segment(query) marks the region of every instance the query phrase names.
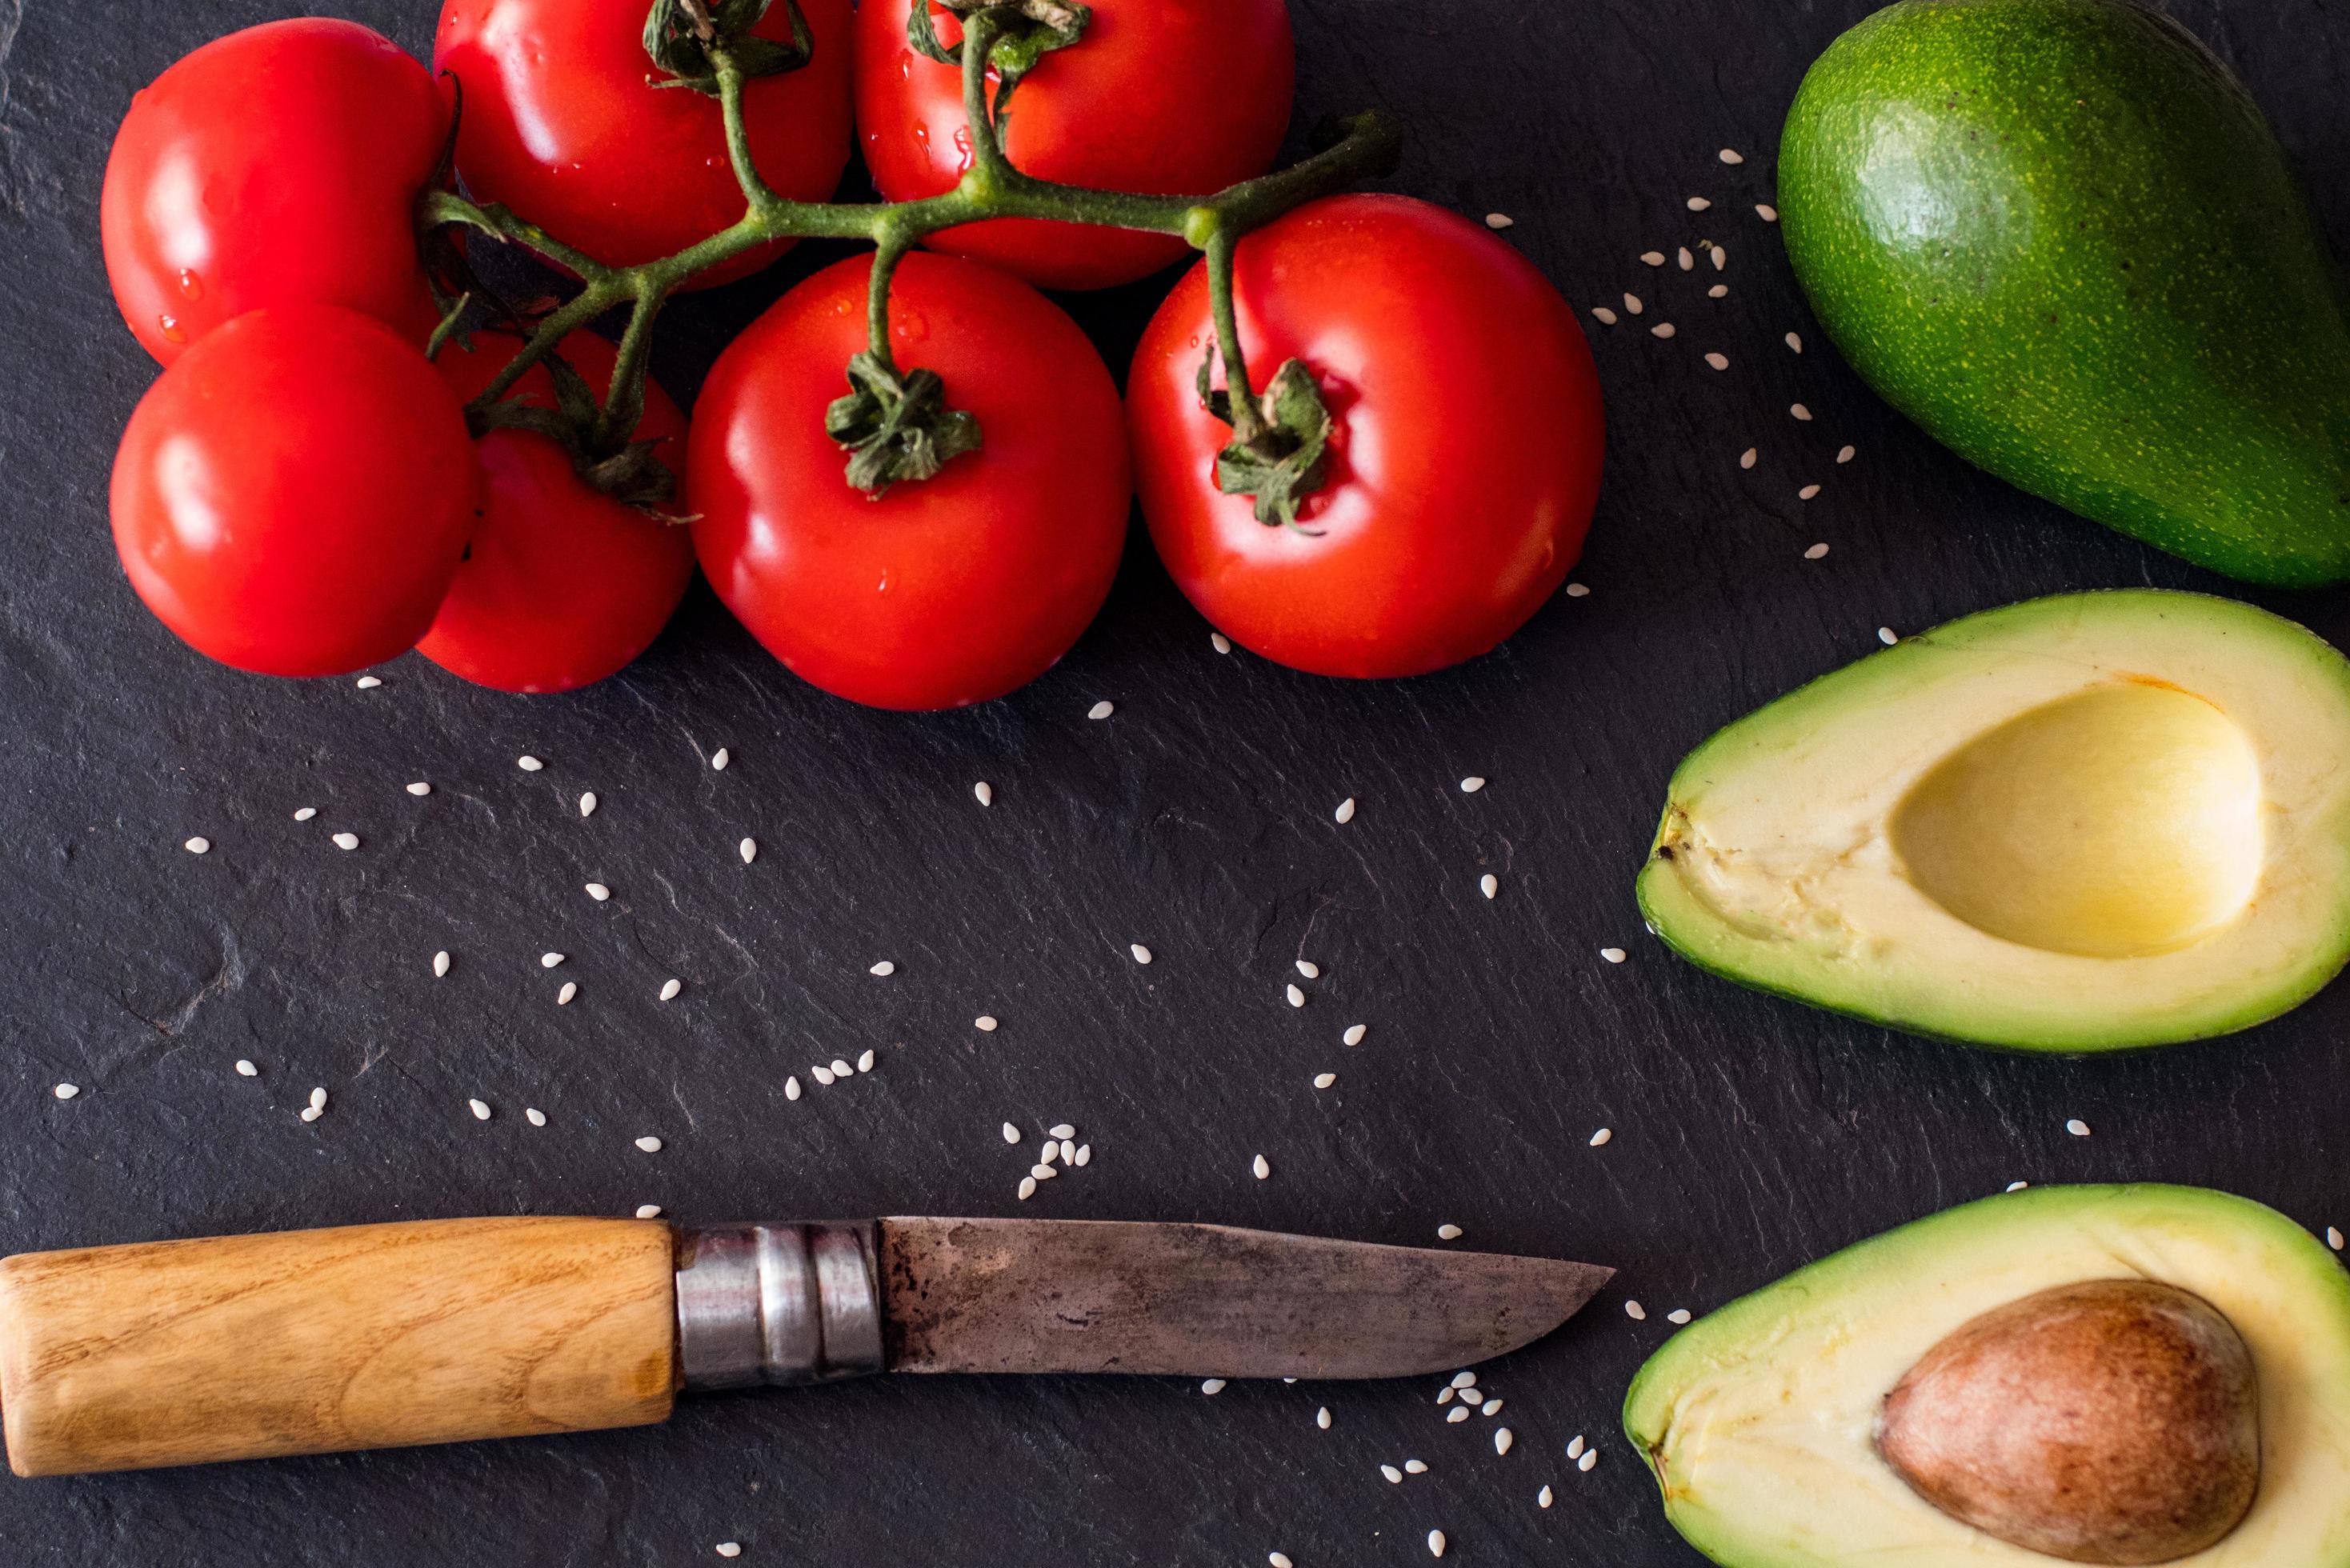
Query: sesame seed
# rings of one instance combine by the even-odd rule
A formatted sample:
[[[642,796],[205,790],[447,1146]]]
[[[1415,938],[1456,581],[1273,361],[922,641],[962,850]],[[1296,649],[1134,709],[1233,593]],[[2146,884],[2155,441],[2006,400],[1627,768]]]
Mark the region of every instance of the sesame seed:
[[[1745,161],[1742,154],[1732,149],[1725,147],[1718,152],[1719,161],[1727,165],[1742,165]]]
[[[1513,1430],[1507,1428],[1496,1428],[1493,1437],[1493,1445],[1497,1456],[1506,1456],[1510,1450],[1514,1441]]]
[[[1016,1145],[1022,1141],[1020,1130],[1015,1124],[1006,1121],[1001,1126],[1001,1133],[1003,1139],[1008,1145]]]
[[[383,683],[380,678],[372,675],[363,675],[355,681],[356,688],[362,691],[379,689]]]
[[[316,807],[305,806],[296,810],[293,815],[293,819],[298,822],[306,822],[314,818],[317,814]]]
[[[1758,455],[1758,449],[1750,447],[1742,453],[1738,465],[1744,470],[1752,470],[1755,465]]]
[[[1461,1228],[1456,1224],[1447,1222],[1439,1226],[1436,1232],[1440,1240],[1448,1241],[1458,1240],[1463,1233]]]
[[[1804,558],[1807,560],[1818,560],[1826,556],[1830,552],[1830,547],[1825,542],[1817,542],[1807,547],[1803,553]]]
[[[1485,787],[1487,781],[1484,777],[1478,775],[1469,775],[1460,781],[1459,787],[1461,793],[1468,794],[1478,793]]]
[[[1767,203],[1757,203],[1754,208],[1756,214],[1765,223],[1776,223],[1780,217],[1776,208]]]
[[[1604,1127],[1596,1131],[1588,1140],[1588,1147],[1603,1147],[1612,1141],[1612,1128]]]
[[[2337,1251],[2345,1250],[2345,1241],[2343,1231],[2335,1227],[2329,1226],[2325,1232],[2325,1240],[2329,1247]]]
[[[477,1097],[468,1098],[467,1105],[475,1119],[484,1121],[491,1119],[493,1114],[490,1106]]]
[[[1354,818],[1357,807],[1355,798],[1350,796],[1341,802],[1334,813],[1334,820],[1340,825],[1350,823]]]
[[[1334,1073],[1325,1072],[1315,1075],[1311,1082],[1316,1090],[1326,1090],[1333,1086],[1336,1081],[1336,1076]]]
[[[1650,250],[1640,254],[1639,259],[1645,264],[1653,267],[1659,267],[1664,265],[1666,258],[1661,251]]]
[[[664,1146],[663,1141],[659,1136],[647,1135],[634,1139],[635,1147],[639,1150],[648,1154],[660,1152]]]
[[[1484,221],[1489,229],[1499,231],[1513,226],[1514,220],[1507,214],[1497,212],[1486,213]]]
[[[1391,1484],[1400,1484],[1404,1473],[1390,1464],[1380,1464],[1379,1469],[1384,1478]]]
[[[1635,1322],[1645,1321],[1647,1314],[1645,1309],[1638,1300],[1627,1300],[1624,1305],[1625,1314]]]
[[[1691,1321],[1692,1314],[1686,1308],[1677,1308],[1669,1312],[1667,1315],[1668,1321],[1677,1325],[1685,1324]]]
[[[1577,1470],[1588,1473],[1596,1465],[1598,1457],[1596,1449],[1586,1451],[1577,1461]]]
[[[1211,1377],[1202,1381],[1200,1391],[1204,1395],[1211,1397],[1221,1393],[1226,1386],[1225,1379]]]
[[[1789,410],[1790,414],[1797,421],[1810,421],[1813,417],[1806,405],[1799,402],[1790,405]]]
[[[1566,1448],[1566,1456],[1570,1460],[1578,1459],[1586,1449],[1587,1445],[1585,1438],[1579,1434],[1570,1440]]]
[[[1153,956],[1150,950],[1143,944],[1135,943],[1130,945],[1129,950],[1134,961],[1139,964],[1147,965],[1153,961]]]
[[[1622,297],[1627,313],[1635,316],[1642,314],[1644,306],[1638,296],[1627,292]]]
[[[584,890],[592,900],[599,903],[607,901],[611,898],[611,891],[608,885],[593,882],[584,884]]]
[[[634,1216],[640,1220],[656,1219],[662,1213],[660,1205],[651,1204],[645,1204],[638,1207]]]
[[[1331,1428],[1332,1419],[1328,1407],[1325,1406],[1317,1408],[1315,1423],[1319,1429],[1327,1430]]]
[[[536,1107],[526,1107],[525,1113],[525,1119],[532,1127],[543,1127],[546,1125],[547,1119],[544,1112]]]
[[[1472,1371],[1464,1370],[1455,1374],[1450,1383],[1450,1386],[1455,1390],[1475,1386],[1476,1376]]]
[[[444,950],[434,952],[431,964],[432,971],[436,978],[447,976],[451,967],[451,955]]]
[[[1481,1407],[1479,1414],[1490,1417],[1498,1414],[1503,1407],[1503,1401],[1499,1398],[1487,1398]]]
[[[1820,493],[1821,487],[1818,483],[1811,483],[1801,488],[1798,493],[1799,500],[1807,502],[1814,498]]]
[[[1295,1568],[1292,1561],[1284,1552],[1274,1551],[1268,1553],[1269,1568]]]
[[[1837,452],[1835,460],[1837,464],[1850,463],[1856,454],[1856,449],[1853,445],[1847,444],[1841,447]]]
[[[542,770],[545,765],[542,761],[534,755],[525,754],[517,758],[517,765],[523,772],[535,773]]]
[[[1554,1493],[1552,1487],[1546,1484],[1540,1489],[1536,1500],[1539,1507],[1546,1510],[1553,1506]]]
[[[1445,1533],[1440,1530],[1432,1529],[1429,1532],[1426,1539],[1429,1551],[1432,1557],[1440,1559],[1444,1554],[1447,1543]]]
[[[1293,982],[1285,985],[1284,995],[1290,1005],[1295,1008],[1301,1008],[1305,1005],[1306,998],[1301,988]]]
[[[1367,1024],[1356,1023],[1347,1027],[1342,1035],[1342,1044],[1347,1046],[1359,1045],[1367,1032]]]
[[[1803,339],[1799,334],[1794,331],[1790,331],[1784,335],[1783,340],[1790,350],[1799,355],[1804,352]]]
[[[1076,1130],[1074,1125],[1064,1122],[1056,1124],[1047,1129],[1048,1136],[1055,1139],[1068,1138],[1075,1136]]]
[[[992,806],[993,795],[992,785],[985,781],[980,781],[973,784],[973,794],[978,803],[983,807]]]
[[[1708,288],[1708,297],[1711,299],[1720,299],[1727,296],[1730,292],[1729,285],[1718,283]]]
[[[1497,877],[1490,873],[1481,876],[1479,883],[1480,890],[1483,897],[1490,900],[1497,897],[1499,885]]]
[[[346,831],[334,834],[331,840],[338,848],[347,851],[352,851],[359,847],[360,840],[356,834]]]
[[[1615,947],[1604,947],[1599,951],[1599,956],[1609,964],[1620,964],[1626,961],[1627,955],[1624,950]]]
[[[665,981],[658,993],[658,999],[664,1002],[673,1000],[681,992],[682,985],[681,979],[671,977]]]
[[[983,1033],[993,1033],[999,1026],[999,1021],[993,1015],[983,1014],[974,1019],[974,1027]]]
[[[1587,586],[1575,582],[1570,582],[1565,587],[1565,594],[1572,598],[1587,597],[1591,591]]]
[[[1097,701],[1088,711],[1087,716],[1089,720],[1099,721],[1108,719],[1115,711],[1114,702],[1105,700]]]
[[[1038,1158],[1041,1164],[1048,1166],[1052,1165],[1059,1157],[1059,1146],[1056,1140],[1047,1139],[1043,1145]]]
[[[543,969],[552,969],[565,962],[567,955],[558,951],[548,951],[542,954],[540,961]]]
[[[747,836],[742,839],[738,846],[738,853],[743,864],[748,865],[753,864],[757,853],[757,845],[754,839]]]
[[[1424,1461],[1415,1459],[1406,1460],[1403,1468],[1408,1474],[1416,1475],[1427,1473],[1429,1467]]]
[[[730,1541],[718,1543],[714,1548],[715,1552],[722,1557],[733,1558],[740,1555],[743,1549],[739,1542]]]
[[[1252,1161],[1252,1170],[1256,1179],[1263,1180],[1268,1179],[1272,1172],[1271,1167],[1264,1155],[1257,1154]]]
[[[208,853],[212,846],[211,842],[202,836],[193,836],[184,841],[183,847],[189,853],[199,856]]]
[[[1075,1167],[1083,1168],[1089,1164],[1091,1157],[1090,1144],[1086,1144],[1078,1147],[1070,1161]]]
[[[576,982],[567,981],[559,988],[556,997],[556,1004],[560,1006],[568,1005],[576,997],[578,988]]]
[[[309,1108],[323,1112],[328,1104],[328,1090],[323,1086],[315,1086],[310,1093],[307,1103]]]
[[[893,961],[884,960],[875,963],[868,969],[868,973],[876,977],[886,978],[895,973],[895,966]]]
[[[1449,1405],[1454,1399],[1456,1391],[1451,1386],[1447,1386],[1440,1390],[1435,1398],[1435,1403],[1440,1407]]]
[[[56,1098],[61,1101],[70,1100],[78,1096],[81,1091],[78,1085],[68,1082],[61,1082],[55,1085],[53,1092]]]
[[[1457,1406],[1449,1412],[1446,1417],[1448,1424],[1455,1424],[1467,1420],[1472,1412],[1465,1406]]]
[[[1016,1189],[1016,1195],[1019,1199],[1025,1200],[1033,1197],[1038,1185],[1033,1177],[1023,1177]]]
[[[1677,329],[1671,322],[1660,322],[1650,327],[1651,335],[1660,339],[1669,339],[1675,336]]]
[[[1694,256],[1687,246],[1678,248],[1677,260],[1679,269],[1685,272],[1694,270]]]
[[[846,1060],[837,1057],[829,1062],[829,1069],[836,1078],[844,1078],[851,1075],[853,1071],[850,1065]]]
[[[1707,210],[1712,205],[1709,199],[1699,196],[1692,196],[1687,199],[1686,207],[1692,212],[1702,212]]]
[[[1892,646],[1899,640],[1897,633],[1888,627],[1880,627],[1877,630],[1877,636],[1880,642],[1887,646]]]
[[[1704,357],[1706,363],[1718,371],[1726,370],[1730,362],[1727,357],[1718,352],[1709,352]]]
[[[406,785],[406,792],[412,796],[421,797],[429,796],[432,792],[432,786],[428,781],[418,780]]]
[[[250,1077],[257,1076],[257,1067],[248,1059],[240,1058],[234,1063],[234,1070],[240,1075]]]
[[[709,764],[712,771],[725,771],[731,761],[731,753],[728,748],[721,747],[712,755]]]
[[[857,1071],[860,1074],[868,1074],[873,1070],[876,1064],[876,1053],[869,1048],[861,1053],[857,1061]]]
[[[1478,1387],[1472,1385],[1457,1390],[1457,1396],[1462,1406],[1472,1410],[1479,1405],[1482,1397]]]
[[[1617,324],[1619,318],[1614,310],[1606,306],[1596,306],[1592,309],[1592,315],[1603,324],[1612,326]]]
[[[305,1106],[299,1114],[299,1119],[307,1124],[318,1120],[324,1112],[317,1106]]]
[[[1065,1138],[1058,1142],[1059,1158],[1064,1166],[1073,1166],[1075,1162],[1076,1147],[1071,1140]]]
[[[798,1078],[795,1075],[787,1077],[785,1086],[785,1094],[787,1101],[797,1102],[802,1096],[802,1088]]]
[[[1211,631],[1211,648],[1220,655],[1227,655],[1231,652],[1232,645],[1228,638],[1219,631]]]
[[[592,815],[598,804],[598,797],[594,792],[585,792],[579,796],[578,805],[579,815],[584,818]]]
[[[2069,1134],[2077,1137],[2086,1137],[2091,1136],[2091,1128],[2085,1122],[2078,1118],[2070,1118],[2064,1124],[2065,1129]]]
[[[1031,1166],[1029,1175],[1039,1181],[1054,1179],[1059,1173],[1056,1168],[1050,1164],[1040,1162]]]

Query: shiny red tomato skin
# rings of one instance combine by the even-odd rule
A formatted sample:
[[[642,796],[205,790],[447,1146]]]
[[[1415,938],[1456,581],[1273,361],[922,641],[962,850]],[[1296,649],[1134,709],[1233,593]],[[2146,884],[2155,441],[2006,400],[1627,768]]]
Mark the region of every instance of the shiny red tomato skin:
[[[435,65],[463,86],[456,164],[469,190],[479,199],[504,203],[562,240],[612,265],[634,265],[674,254],[740,221],[746,205],[727,154],[720,101],[691,88],[651,85],[658,73],[641,43],[650,0],[446,0],[436,32]],[[768,185],[785,198],[820,202],[835,192],[851,152],[849,80],[851,0],[801,0],[814,45],[810,63],[797,70],[746,84],[743,112],[756,164]],[[788,243],[759,248],[697,275],[691,286],[705,286],[749,275],[782,254]],[[753,30],[756,36],[786,41],[792,34],[787,8],[778,0]]]
[[[1010,118],[1008,153],[1014,167],[1043,180],[1153,194],[1207,193],[1268,171],[1281,149],[1295,85],[1294,41],[1285,0],[1101,0],[1078,44],[1048,55],[1017,88]],[[938,194],[953,187],[968,163],[959,70],[914,53],[906,27],[914,0],[864,0],[858,16],[857,113],[865,160],[879,192],[894,202]],[[1180,261],[1189,250],[1180,237],[1020,220],[996,220],[944,231],[927,241],[931,248],[988,263],[1048,289],[1093,289],[1135,280]],[[934,25],[950,44],[961,36],[958,24],[933,6]]]
[[[1392,195],[1347,195],[1314,202],[1241,240],[1236,251],[1236,314],[1249,369],[1259,389],[1293,356],[1315,370],[1336,424],[1326,479],[1293,529],[1257,523],[1248,496],[1218,493],[1213,465],[1230,430],[1201,409],[1193,379],[1211,331],[1204,267],[1184,276],[1144,332],[1128,380],[1128,419],[1142,506],[1156,546],[1179,587],[1216,628],[1267,659],[1314,673],[1362,678],[1421,674],[1483,654],[1518,628],[1555,591],[1579,556],[1597,494],[1605,438],[1600,392],[1589,349],[1573,311],[1533,265],[1479,225],[1424,202]]]
[[[515,428],[488,431],[474,443],[484,481],[484,511],[441,609],[417,649],[428,659],[471,682],[515,694],[577,690],[616,673],[641,654],[669,621],[691,579],[693,557],[691,532],[602,494],[578,478],[567,453],[548,437]],[[484,331],[473,336],[472,353],[450,344],[436,363],[459,400],[469,402],[523,347],[518,337]],[[636,439],[660,441],[656,455],[675,473],[685,462],[687,420],[665,392],[649,379]],[[617,357],[611,344],[584,330],[565,337],[559,351],[602,397],[608,390]],[[556,407],[554,381],[546,368],[535,366],[516,385],[525,402]]]
[[[695,410],[689,462],[695,542],[704,573],[738,618],[789,669],[826,691],[868,705],[904,711],[960,707],[1003,695],[1043,673],[1072,646],[1106,598],[1121,553],[1132,491],[1116,389],[1096,349],[1066,314],[1014,277],[967,262],[915,252],[902,261],[891,289],[892,346],[902,368],[938,371],[949,402],[978,417],[984,443],[921,483],[900,483],[875,500],[846,483],[843,452],[822,430],[827,403],[846,390],[842,366],[863,347],[868,256],[837,263],[797,286],[737,338],[713,367]]]
[[[414,235],[414,205],[438,167],[447,140],[448,105],[429,71],[382,35],[349,21],[309,17],[263,24],[218,38],[180,59],[134,97],[111,148],[100,198],[103,253],[109,281],[126,322],[143,347],[166,366],[210,330],[255,306],[311,302],[346,306],[392,323],[423,341],[435,318]]]
[[[335,306],[297,305],[253,310],[207,335],[156,379],[132,414],[118,450],[109,494],[114,542],[134,589],[163,624],[199,651],[241,670],[283,676],[339,675],[391,659],[412,646],[429,626],[455,570],[478,504],[479,479],[462,408],[420,350],[382,322]]]

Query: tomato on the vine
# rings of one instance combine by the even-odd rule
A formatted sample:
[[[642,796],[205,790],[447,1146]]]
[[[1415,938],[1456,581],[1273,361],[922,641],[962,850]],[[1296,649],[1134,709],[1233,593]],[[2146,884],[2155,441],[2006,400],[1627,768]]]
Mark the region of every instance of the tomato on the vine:
[[[1046,55],[1016,88],[1008,114],[1006,150],[1013,166],[1041,180],[1149,194],[1204,194],[1266,171],[1278,153],[1290,115],[1295,73],[1294,43],[1285,0],[1146,0],[1140,4],[1097,4],[1078,42]],[[961,40],[961,24],[930,0],[863,0],[857,20],[856,109],[865,159],[879,190],[891,202],[917,199],[950,191],[972,163],[958,68],[916,52],[907,28],[914,3],[931,5],[936,36],[950,47]],[[1044,287],[1087,290],[1130,281],[1178,262],[1188,251],[1178,236],[1020,219],[998,219],[942,231],[925,242],[932,248],[998,265]]]
[[[695,542],[704,573],[737,617],[787,668],[827,691],[874,706],[910,711],[961,706],[1001,696],[1043,673],[1069,649],[1103,603],[1119,562],[1131,491],[1117,390],[1097,350],[1069,317],[1015,278],[966,262],[915,252],[901,261],[890,294],[891,346],[904,370],[926,368],[942,377],[947,402],[977,417],[983,442],[923,481],[899,483],[874,498],[847,482],[844,452],[825,431],[827,405],[845,389],[843,366],[866,345],[867,256],[837,263],[797,286],[746,329],[713,367],[695,409],[688,466]]]
[[[643,45],[650,0],[445,0],[435,39],[435,67],[453,74],[463,88],[456,163],[470,192],[482,201],[504,203],[564,242],[610,265],[634,265],[681,251],[740,221],[747,206],[728,155],[720,100],[710,94],[665,81]],[[746,82],[743,97],[748,143],[762,178],[779,196],[810,202],[827,199],[838,184],[850,153],[851,0],[799,0],[814,47],[805,67]],[[772,261],[789,241],[744,253],[702,274],[686,286],[704,286],[745,275]],[[780,44],[792,38],[790,8],[776,0],[750,34]]]
[[[1137,351],[1127,391],[1139,495],[1155,544],[1178,585],[1212,624],[1251,649],[1301,670],[1352,677],[1407,676],[1483,654],[1516,629],[1555,591],[1578,556],[1597,494],[1605,436],[1600,395],[1590,351],[1572,310],[1533,265],[1477,224],[1425,202],[1391,195],[1344,195],[1308,203],[1238,242],[1234,304],[1251,382],[1262,392],[1283,363],[1295,357],[1315,376],[1333,421],[1324,479],[1290,526],[1258,522],[1249,495],[1219,493],[1215,465],[1232,431],[1202,408],[1194,379],[1213,335],[1204,265],[1183,278],[1153,318]]]
[[[224,663],[260,673],[307,677],[347,672],[400,655],[423,635],[450,585],[475,514],[480,480],[462,406],[420,350],[382,322],[337,306],[297,305],[253,310],[207,334],[161,375],[141,400],[124,431],[111,476],[110,508],[115,544],[131,584],[151,611],[192,647]]]
[[[485,483],[484,510],[450,589],[417,651],[467,681],[516,693],[576,690],[617,672],[645,650],[675,611],[693,572],[692,541],[687,527],[598,491],[579,475],[567,452],[551,436],[525,429],[498,427],[474,442]],[[473,335],[471,352],[452,342],[436,363],[460,401],[474,399],[524,348],[516,336],[485,331]],[[682,481],[687,420],[660,386],[648,379],[634,441],[657,442],[652,455]],[[601,400],[608,390],[618,355],[605,340],[583,330],[565,337],[556,350]],[[554,377],[543,364],[525,372],[508,396],[546,410],[557,407]]]
[[[383,36],[350,21],[308,17],[260,25],[221,37],[184,56],[134,97],[110,151],[100,199],[103,257],[116,300],[137,339],[166,366],[211,330],[256,306],[311,303],[343,305],[394,324],[421,345],[435,317],[414,232],[416,204],[444,154],[449,109],[430,71]]]

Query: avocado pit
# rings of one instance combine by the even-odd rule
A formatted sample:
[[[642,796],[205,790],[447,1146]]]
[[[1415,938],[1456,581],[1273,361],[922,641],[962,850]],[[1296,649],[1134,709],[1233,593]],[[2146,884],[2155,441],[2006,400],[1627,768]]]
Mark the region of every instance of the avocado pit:
[[[2128,1279],[2085,1282],[2042,1291],[1974,1317],[1929,1349],[1885,1397],[1877,1421],[1876,1451],[1911,1490],[1946,1514],[2007,1542],[2073,1562],[2108,1564],[2163,1563],[2207,1549],[2226,1536],[2249,1511],[2260,1481],[2260,1443],[2255,1372],[2245,1343],[2227,1317],[2201,1297],[2160,1282]]]

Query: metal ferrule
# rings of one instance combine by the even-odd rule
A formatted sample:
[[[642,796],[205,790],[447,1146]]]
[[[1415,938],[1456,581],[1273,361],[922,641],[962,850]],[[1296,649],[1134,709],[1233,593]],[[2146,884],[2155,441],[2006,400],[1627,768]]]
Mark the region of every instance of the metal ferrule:
[[[804,1385],[883,1371],[880,1299],[876,1269],[877,1223],[869,1221],[748,1224],[679,1230],[675,1298],[681,1360],[686,1390],[698,1391],[760,1385]]]

